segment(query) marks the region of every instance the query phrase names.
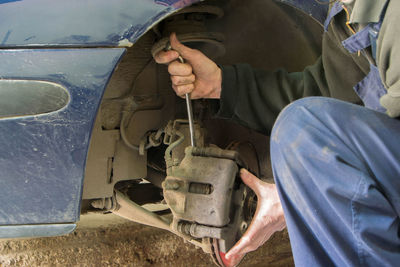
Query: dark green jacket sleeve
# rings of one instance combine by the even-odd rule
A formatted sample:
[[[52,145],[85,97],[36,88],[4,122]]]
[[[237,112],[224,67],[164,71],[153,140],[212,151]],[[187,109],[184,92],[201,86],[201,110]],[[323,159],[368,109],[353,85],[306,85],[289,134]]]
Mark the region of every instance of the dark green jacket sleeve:
[[[266,134],[268,134],[279,112],[289,103],[295,100],[306,96],[315,95],[321,95],[328,96],[327,86],[321,60],[320,58],[315,65],[307,67],[303,72],[288,73],[285,69],[279,69],[273,72],[269,72],[258,69],[253,69],[249,64],[239,64],[223,67],[223,77],[222,92],[218,116],[225,118],[231,119],[245,126]]]
[[[323,35],[322,54],[314,65],[306,67],[304,71],[291,73],[281,69],[271,72],[259,69],[253,69],[249,64],[239,64],[222,67],[223,78],[222,85],[222,90],[219,109],[217,116],[232,120],[245,126],[265,134],[269,134],[276,118],[281,110],[291,102],[297,99],[309,96],[321,96],[332,97],[343,100],[356,103],[360,101],[352,88],[369,73],[369,63],[366,58],[355,55],[351,55],[341,46],[341,41],[347,38],[348,34],[342,26],[344,22],[338,20],[345,19],[339,16],[334,24],[329,27],[329,31]]]

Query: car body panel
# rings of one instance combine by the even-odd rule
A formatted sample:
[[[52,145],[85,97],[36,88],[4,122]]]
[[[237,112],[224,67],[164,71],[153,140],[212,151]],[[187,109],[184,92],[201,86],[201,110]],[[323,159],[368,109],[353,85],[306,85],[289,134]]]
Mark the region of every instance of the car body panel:
[[[175,11],[180,7],[190,4],[199,0],[173,1],[132,0],[88,0],[84,1],[78,0],[22,0],[18,1],[0,1],[0,47],[49,46],[128,46],[133,43],[157,22]]]
[[[23,47],[60,46],[64,47],[83,46],[91,47],[106,46],[130,46],[141,36],[155,24],[180,8],[200,1],[198,0],[137,0],[133,2],[129,0],[89,0],[85,1],[77,0],[66,1],[62,0],[26,0],[0,1],[0,47]],[[312,0],[278,0],[282,2],[294,6],[322,23],[326,15],[328,6],[319,4]]]
[[[79,219],[80,203],[86,157],[89,145],[90,134],[105,87],[113,71],[126,49],[120,48],[108,49],[74,49],[52,50],[0,50],[0,78],[9,82],[16,81],[16,88],[20,84],[19,80],[32,81],[44,81],[57,84],[68,91],[70,98],[66,106],[58,110],[38,115],[6,117],[0,120],[0,186],[1,190],[0,225],[55,223],[75,222]],[[3,84],[0,83],[0,92]]]
[[[41,225],[22,225],[0,226],[0,237],[5,239],[10,238],[21,238],[42,237],[48,237],[53,236],[64,235],[70,233],[75,230],[77,224],[45,224]]]

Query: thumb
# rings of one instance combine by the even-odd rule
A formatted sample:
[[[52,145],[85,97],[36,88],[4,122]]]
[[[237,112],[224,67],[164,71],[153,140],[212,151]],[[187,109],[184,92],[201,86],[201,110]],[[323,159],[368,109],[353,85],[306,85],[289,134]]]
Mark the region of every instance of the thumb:
[[[175,32],[170,35],[170,40],[171,48],[179,53],[182,57],[188,61],[191,61],[195,54],[195,50],[188,47],[182,44],[178,39]]]
[[[227,260],[231,260],[231,258],[234,258],[239,256],[240,255],[245,255],[244,248],[246,248],[249,244],[250,240],[247,236],[243,236],[225,255],[225,257]]]
[[[259,195],[259,193],[262,187],[262,183],[261,180],[247,170],[243,168],[240,170],[240,174],[242,181],[256,193],[256,195]]]

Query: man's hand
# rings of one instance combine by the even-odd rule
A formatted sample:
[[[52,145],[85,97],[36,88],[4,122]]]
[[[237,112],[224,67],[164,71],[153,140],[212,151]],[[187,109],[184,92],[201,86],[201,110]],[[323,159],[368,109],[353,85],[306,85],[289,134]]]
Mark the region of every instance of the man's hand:
[[[224,264],[229,267],[237,265],[245,255],[247,253],[255,250],[266,242],[275,232],[283,230],[286,226],[282,207],[275,184],[269,184],[262,181],[245,169],[241,169],[240,173],[242,181],[253,190],[257,196],[258,201],[255,215],[248,229],[239,241],[230,250],[225,256]]]
[[[191,99],[202,98],[220,98],[222,78],[221,73],[221,69],[211,60],[199,51],[185,46],[178,41],[175,32],[170,37],[170,43],[173,50],[159,52],[155,57],[155,62],[162,64],[169,64],[168,69],[171,76],[172,86],[177,95],[182,96],[187,93],[191,93]],[[185,59],[185,63],[181,63],[176,59],[180,56]]]

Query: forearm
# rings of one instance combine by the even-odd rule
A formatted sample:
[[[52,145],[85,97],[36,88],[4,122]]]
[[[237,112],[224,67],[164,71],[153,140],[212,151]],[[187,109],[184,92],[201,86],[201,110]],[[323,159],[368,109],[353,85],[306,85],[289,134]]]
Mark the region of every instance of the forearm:
[[[307,96],[314,96],[318,95],[329,96],[321,60],[319,59],[315,64],[306,68],[303,72],[289,73],[282,69],[271,72],[255,69],[246,64],[241,64],[230,66],[226,66],[222,68],[223,72],[222,89],[218,116],[224,118],[231,119],[243,125],[268,135],[273,124],[280,111],[291,102],[297,99]]]

